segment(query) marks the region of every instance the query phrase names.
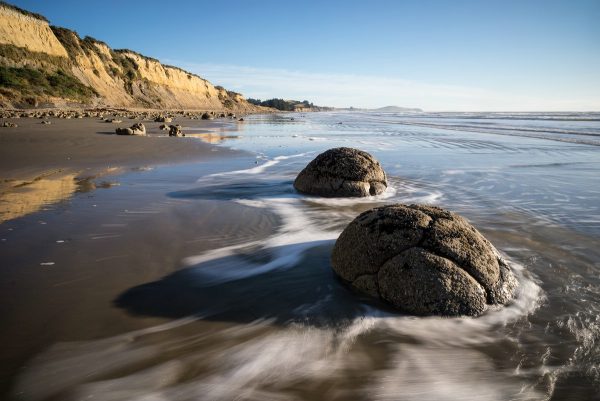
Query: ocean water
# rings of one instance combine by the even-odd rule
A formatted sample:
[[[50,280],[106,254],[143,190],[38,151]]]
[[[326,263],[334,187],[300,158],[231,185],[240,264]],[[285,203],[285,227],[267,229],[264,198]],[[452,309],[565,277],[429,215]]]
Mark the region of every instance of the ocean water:
[[[37,302],[53,304],[57,297],[68,297],[64,304],[94,296],[75,313],[68,306],[22,309],[18,314],[31,313],[48,329],[45,335],[25,332],[26,344],[36,344],[26,358],[12,357],[20,362],[10,376],[11,398],[28,400],[600,400],[600,113],[477,113],[385,114],[349,112],[250,116],[243,124],[231,124],[214,133],[224,138],[220,145],[248,152],[238,158],[210,164],[188,164],[120,175],[118,187],[77,196],[68,204],[16,221],[8,227],[30,239],[40,230],[35,223],[68,221],[51,235],[73,238],[77,251],[60,254],[48,245],[40,252],[47,261],[57,261],[54,274],[83,280],[40,295]],[[467,217],[511,263],[520,283],[517,296],[509,306],[489,310],[479,318],[415,317],[399,313],[349,290],[332,275],[328,259],[334,242],[347,223],[365,209],[389,203],[427,203],[450,209]],[[358,199],[326,199],[297,194],[291,185],[297,173],[321,151],[338,146],[357,147],[379,158],[388,175],[390,187],[380,196]],[[52,279],[20,271],[11,274],[20,281]],[[3,343],[24,348],[25,339],[11,338]],[[27,259],[10,256],[16,271]],[[184,131],[191,135],[199,129],[189,120]],[[92,285],[79,273],[95,274]],[[103,261],[88,267],[90,258]],[[20,240],[3,231],[8,240]],[[104,268],[111,274],[94,273]]]

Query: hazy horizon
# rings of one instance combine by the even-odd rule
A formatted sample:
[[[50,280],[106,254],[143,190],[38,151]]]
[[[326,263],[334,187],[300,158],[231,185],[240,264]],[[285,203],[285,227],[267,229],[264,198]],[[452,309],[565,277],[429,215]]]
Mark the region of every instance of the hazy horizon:
[[[262,2],[259,6],[241,1],[228,2],[226,6],[212,3],[183,1],[172,6],[175,12],[165,15],[160,1],[141,2],[93,1],[83,3],[70,0],[47,2],[16,0],[12,4],[45,15],[52,24],[75,30],[82,36],[89,35],[105,42],[114,48],[128,48],[191,71],[214,83],[252,98],[276,98],[307,100],[319,105],[337,107],[375,108],[393,105],[433,111],[498,111],[513,112],[556,111],[600,111],[600,38],[600,1],[544,1],[485,3],[462,1],[449,3],[440,1],[408,2],[377,1],[368,5],[352,2],[322,4],[310,1],[297,5]]]

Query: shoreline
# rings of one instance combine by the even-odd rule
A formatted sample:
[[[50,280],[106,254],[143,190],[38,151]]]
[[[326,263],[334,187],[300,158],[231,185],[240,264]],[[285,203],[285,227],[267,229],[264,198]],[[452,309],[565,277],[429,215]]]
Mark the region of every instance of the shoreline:
[[[226,157],[245,153],[212,145],[223,137],[223,131],[235,131],[238,121],[229,119],[199,120],[178,116],[172,122],[188,127],[192,126],[194,131],[206,130],[206,134],[193,134],[189,137],[171,138],[158,128],[161,123],[146,119],[131,119],[120,117],[121,123],[110,123],[96,117],[88,117],[68,119],[53,117],[43,119],[52,123],[48,125],[42,124],[40,118],[26,118],[8,119],[18,123],[18,128],[0,128],[0,223],[38,211],[46,205],[70,198],[76,192],[88,191],[98,186],[110,186],[109,182],[93,183],[97,180],[130,171],[143,170],[152,167]],[[115,128],[128,126],[140,120],[147,127],[148,137],[114,136]]]
[[[78,114],[91,113],[105,113],[109,114],[122,113],[130,114],[135,113],[147,116],[170,115],[198,117],[203,113],[207,113],[211,114],[215,117],[220,114],[229,115],[231,114],[241,116],[263,114],[271,114],[280,113],[283,111],[271,108],[263,107],[259,110],[230,109],[220,108],[202,108],[198,109],[178,108],[154,108],[132,107],[110,106],[83,106],[71,105],[73,106],[42,107],[28,108],[0,107],[0,119],[21,118],[37,118],[40,114],[61,115],[67,115],[70,113]]]

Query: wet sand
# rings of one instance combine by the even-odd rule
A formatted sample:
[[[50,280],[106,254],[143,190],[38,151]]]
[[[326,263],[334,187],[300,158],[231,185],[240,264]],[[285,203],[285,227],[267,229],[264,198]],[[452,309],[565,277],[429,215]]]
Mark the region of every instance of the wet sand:
[[[111,134],[116,126],[128,126],[135,122],[126,120],[121,124],[106,123],[92,118],[66,120],[52,119],[52,125],[42,125],[39,119],[13,119],[20,127],[0,129],[0,257],[3,270],[0,282],[0,314],[2,322],[0,340],[7,344],[0,358],[0,398],[4,399],[9,392],[15,398],[15,376],[30,358],[54,344],[74,340],[91,340],[165,323],[163,318],[136,317],[112,305],[119,295],[137,285],[159,279],[180,269],[185,256],[204,252],[213,248],[269,235],[277,224],[277,219],[269,213],[259,213],[248,207],[211,201],[194,204],[165,196],[169,191],[189,188],[199,175],[254,165],[255,158],[247,153],[210,145],[194,137],[170,138],[158,129],[159,123],[144,121],[149,137],[125,137]],[[236,121],[193,121],[179,117],[173,123],[195,126],[193,132],[208,135],[212,141],[222,133],[235,129]]]
[[[165,203],[151,192],[133,190],[125,199],[113,196],[109,191],[98,191],[96,196],[84,199],[69,212],[54,211],[40,220],[38,213],[1,226],[3,242],[0,251],[3,269],[0,291],[0,315],[3,323],[0,332],[0,339],[6,346],[0,359],[3,394],[15,385],[15,376],[21,367],[26,367],[29,359],[56,344],[73,341],[88,341],[166,323],[166,319],[130,314],[112,304],[126,291],[141,284],[158,280],[184,267],[182,260],[188,255],[206,252],[213,248],[269,235],[278,221],[268,213],[259,213],[247,207],[207,201],[200,204],[186,204],[182,202]],[[164,305],[185,303],[185,299],[175,297],[163,298]],[[140,196],[148,201],[144,206],[133,209],[132,204]],[[34,392],[39,382],[28,389]]]
[[[114,136],[115,127],[131,126],[136,120],[124,119],[121,124],[107,123],[98,118],[66,119],[51,118],[51,125],[41,124],[41,119],[34,118],[6,119],[18,124],[18,128],[0,128],[0,222],[16,218],[41,209],[45,205],[69,198],[75,191],[90,189],[89,179],[113,175],[132,169],[141,169],[151,166],[197,160],[207,160],[237,153],[228,149],[211,147],[195,138],[171,138],[158,128],[162,124],[143,120],[148,132],[148,137]],[[209,132],[194,135],[205,135],[214,143],[219,137],[218,131],[235,129],[236,122],[224,120],[200,121],[195,120],[195,132]],[[181,116],[172,123],[185,125],[193,121]]]
[[[18,128],[0,128],[0,172],[2,180],[32,180],[48,172],[59,170],[63,172],[76,172],[93,174],[110,168],[133,167],[193,160],[200,157],[215,156],[214,151],[221,155],[228,153],[227,149],[215,149],[191,138],[171,138],[158,128],[162,123],[143,121],[149,137],[121,136],[114,135],[116,127],[128,127],[138,121],[125,119],[119,124],[107,123],[95,118],[71,119],[47,119],[53,123],[49,125],[41,124],[42,119],[28,118],[6,119],[18,124]],[[222,126],[234,127],[236,123],[225,120],[207,121],[193,121],[196,127],[212,129]],[[170,124],[180,124],[184,126],[192,121],[186,118],[177,118]]]

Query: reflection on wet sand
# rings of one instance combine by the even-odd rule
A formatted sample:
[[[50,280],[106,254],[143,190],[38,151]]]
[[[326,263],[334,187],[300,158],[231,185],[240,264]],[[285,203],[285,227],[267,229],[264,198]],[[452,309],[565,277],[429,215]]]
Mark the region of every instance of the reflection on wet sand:
[[[53,204],[67,199],[73,195],[77,190],[78,186],[75,174],[69,174],[56,177],[48,178],[37,178],[30,182],[22,181],[15,181],[9,182],[13,185],[3,189],[0,193],[0,223],[26,215],[40,210],[46,205]]]
[[[76,173],[70,173],[66,174],[59,170],[58,171],[48,172],[29,181],[6,179],[0,187],[0,223],[27,215],[41,210],[45,207],[69,199],[77,192],[88,192],[98,188],[108,188],[117,184],[106,181],[95,182],[96,176],[82,178]],[[102,174],[117,173],[122,170],[114,167],[106,170]]]
[[[191,137],[198,138],[206,143],[213,144],[219,144],[226,140],[234,139],[238,139],[241,137],[237,135],[226,135],[214,133],[186,133],[186,136]]]

